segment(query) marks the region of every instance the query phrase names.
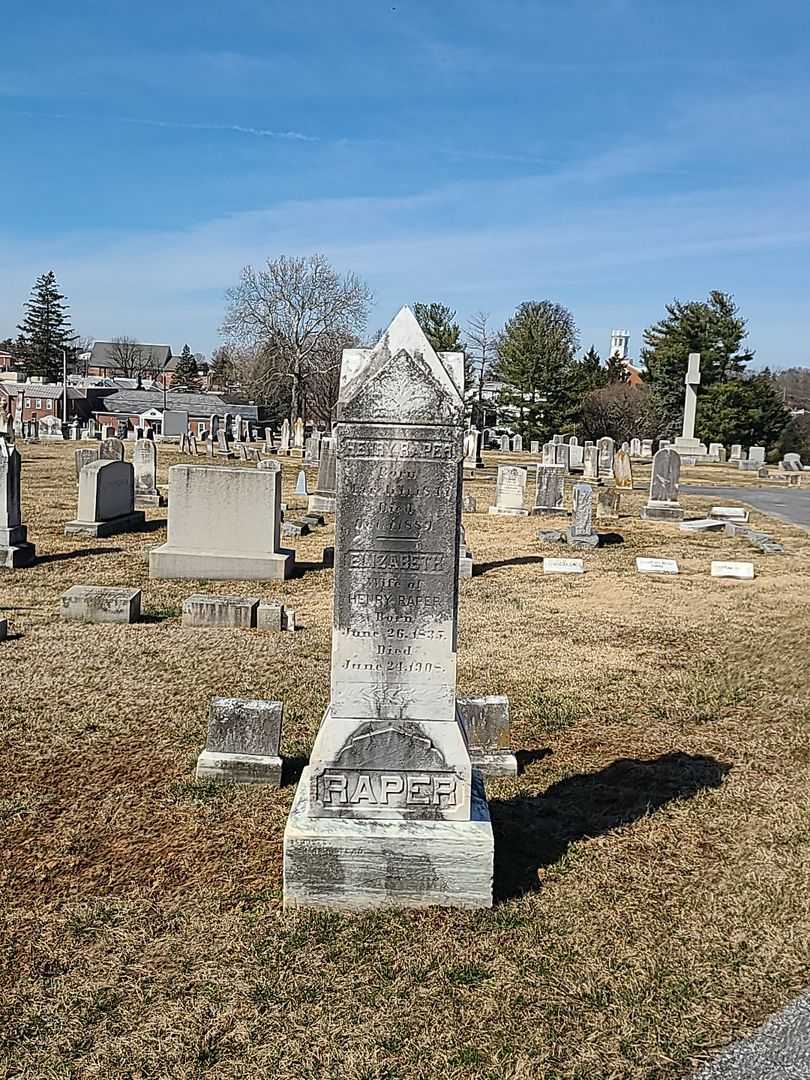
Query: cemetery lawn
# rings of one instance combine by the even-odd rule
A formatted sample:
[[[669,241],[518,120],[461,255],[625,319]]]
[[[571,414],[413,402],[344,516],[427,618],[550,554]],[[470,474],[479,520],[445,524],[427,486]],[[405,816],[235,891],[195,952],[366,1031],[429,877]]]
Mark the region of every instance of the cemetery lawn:
[[[489,517],[494,470],[465,485],[480,511],[463,518],[478,575],[461,585],[458,693],[509,695],[521,776],[487,783],[496,840],[496,905],[489,911],[382,912],[358,916],[281,911],[282,835],[298,775],[328,699],[332,573],[318,566],[332,526],[294,542],[303,576],[279,585],[149,581],[144,553],[164,539],[165,510],[147,511],[153,530],[95,541],[62,535],[77,506],[72,445],[22,445],[24,518],[42,559],[34,568],[0,572],[0,609],[8,620],[0,730],[4,766],[0,802],[0,1077],[33,1080],[172,1077],[387,1080],[675,1078],[810,985],[810,534],[753,512],[751,522],[785,544],[786,555],[769,557],[724,534],[682,535],[674,525],[639,521],[645,475],[622,501],[623,544],[584,554],[586,575],[543,578],[541,556],[572,554],[534,539],[554,519]],[[204,743],[208,701],[215,694],[283,699],[286,782],[279,791],[195,784],[194,762]],[[297,634],[181,629],[182,598],[198,591],[281,599],[299,613]],[[146,620],[135,626],[79,626],[58,621],[58,596],[76,583],[142,587]],[[754,582],[710,579],[711,559],[748,559],[757,565]],[[635,556],[677,557],[682,573],[673,579],[636,575]],[[728,481],[731,470],[687,469],[687,481]],[[161,447],[160,483],[169,464],[190,460]],[[290,497],[298,462],[284,462],[285,494]],[[708,510],[711,500],[686,498],[689,515]]]

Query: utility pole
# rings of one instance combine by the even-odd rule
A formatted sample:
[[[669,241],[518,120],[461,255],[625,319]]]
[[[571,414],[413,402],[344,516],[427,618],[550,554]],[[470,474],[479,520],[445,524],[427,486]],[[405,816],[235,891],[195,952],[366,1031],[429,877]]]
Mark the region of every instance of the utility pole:
[[[68,411],[67,374],[67,354],[66,349],[60,347],[59,351],[62,353],[63,369],[63,415],[62,420],[64,425],[67,425],[68,421]]]

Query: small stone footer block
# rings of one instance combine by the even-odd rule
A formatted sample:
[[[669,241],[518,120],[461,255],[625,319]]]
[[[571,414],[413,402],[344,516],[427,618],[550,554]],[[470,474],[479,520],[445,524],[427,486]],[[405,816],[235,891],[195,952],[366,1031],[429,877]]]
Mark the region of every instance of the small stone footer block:
[[[279,756],[272,756],[226,753],[220,753],[204,750],[198,758],[195,775],[197,780],[208,780],[227,783],[262,785],[276,788],[281,786],[282,761]]]
[[[9,547],[0,547],[0,566],[5,568],[14,569],[31,565],[36,559],[36,550],[35,545],[26,542],[18,545],[13,545]]]
[[[413,821],[315,818],[308,814],[310,775],[308,766],[302,774],[284,834],[284,908],[304,907],[356,911],[384,908],[411,908],[440,907],[470,909],[491,907],[494,851],[493,834],[481,774],[473,770],[471,821]]]
[[[136,508],[144,509],[147,508],[164,507],[168,504],[165,497],[159,494],[136,494],[134,502]]]

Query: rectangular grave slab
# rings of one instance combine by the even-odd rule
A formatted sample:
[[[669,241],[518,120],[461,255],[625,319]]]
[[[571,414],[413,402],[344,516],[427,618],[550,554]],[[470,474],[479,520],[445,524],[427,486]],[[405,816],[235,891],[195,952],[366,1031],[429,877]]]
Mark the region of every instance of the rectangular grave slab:
[[[567,573],[580,574],[584,573],[584,565],[583,560],[579,559],[549,558],[543,558],[543,570],[544,574],[560,573]]]
[[[313,784],[309,766],[303,772],[285,830],[284,845],[284,908],[291,909],[301,907],[360,911],[383,908],[422,908],[431,906],[473,909],[490,907],[493,869],[492,829],[482,778],[476,770],[473,774],[468,820],[415,819],[407,821],[312,817],[308,812],[307,794]],[[392,780],[398,775],[394,770],[388,776]]]
[[[748,522],[749,518],[749,511],[742,507],[732,507],[716,506],[711,508],[710,515],[713,517],[722,519],[725,521],[734,521],[744,523]]]
[[[677,561],[673,559],[638,557],[636,559],[636,568],[638,573],[655,574],[672,574],[676,575],[680,572]]]
[[[60,613],[64,620],[90,623],[134,623],[141,617],[141,590],[121,587],[74,585],[62,595]]]
[[[182,613],[182,626],[187,627],[230,627],[255,628],[257,623],[257,610],[260,602],[259,598],[251,598],[227,596],[213,596],[205,594],[196,594],[183,600]]]
[[[103,537],[140,529],[146,520],[143,512],[134,510],[134,471],[131,463],[112,457],[93,461],[83,467],[80,474],[77,518],[65,525],[65,535],[78,535],[94,537]],[[106,440],[111,443],[121,440]]]
[[[517,760],[511,748],[511,734],[508,697],[498,695],[475,698],[457,698],[459,719],[467,740],[473,767],[479,770],[484,777],[515,776],[518,771]]]
[[[521,466],[498,466],[496,486],[496,502],[487,509],[490,514],[510,516],[528,516],[528,510],[524,509],[525,495],[527,483],[527,469]]]
[[[279,787],[281,782],[282,762],[279,754],[283,707],[281,702],[273,701],[225,698],[215,698],[210,702],[207,741],[205,749],[199,756],[196,768],[196,779],[230,783]]]
[[[724,520],[717,518],[709,517],[706,518],[681,520],[680,525],[680,530],[687,532],[704,532],[724,529]]]
[[[748,580],[752,580],[755,576],[753,563],[747,562],[725,561],[712,561],[711,566],[711,577],[727,577]]]

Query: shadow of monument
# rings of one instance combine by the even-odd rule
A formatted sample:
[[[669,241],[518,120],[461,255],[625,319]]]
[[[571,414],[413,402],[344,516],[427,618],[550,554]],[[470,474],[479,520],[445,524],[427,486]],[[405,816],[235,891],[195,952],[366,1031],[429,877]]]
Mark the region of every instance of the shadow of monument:
[[[542,564],[543,560],[543,556],[527,555],[504,560],[486,563],[474,564],[472,572],[472,577],[478,577],[492,570],[504,567],[521,565]]]
[[[652,760],[619,759],[596,773],[575,775],[559,781],[538,797],[490,801],[495,847],[494,895],[496,902],[539,889],[538,869],[558,862],[572,842],[606,833],[615,828],[634,822],[674,800],[689,798],[703,790],[718,787],[732,767],[710,757],[674,752]]]
[[[522,775],[531,764],[544,759],[554,752],[548,747],[531,750],[516,750],[515,755],[518,766],[518,774]]]
[[[296,560],[291,570],[290,575],[288,580],[293,580],[303,577],[305,574],[326,569],[331,569],[331,567],[327,568],[321,561],[300,561]]]
[[[116,547],[98,547],[81,549],[65,552],[46,553],[36,557],[35,564],[44,564],[57,562],[86,557],[118,553],[123,549]]]
[[[167,528],[168,522],[166,518],[162,518],[160,519],[147,519],[138,527],[131,530],[132,532],[145,533],[158,531]]]
[[[294,756],[282,758],[281,787],[296,785],[300,779],[303,770],[309,763],[309,756],[295,755]]]
[[[624,536],[617,532],[599,532],[599,547],[605,547],[624,543]]]

